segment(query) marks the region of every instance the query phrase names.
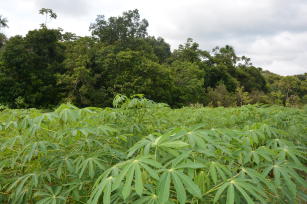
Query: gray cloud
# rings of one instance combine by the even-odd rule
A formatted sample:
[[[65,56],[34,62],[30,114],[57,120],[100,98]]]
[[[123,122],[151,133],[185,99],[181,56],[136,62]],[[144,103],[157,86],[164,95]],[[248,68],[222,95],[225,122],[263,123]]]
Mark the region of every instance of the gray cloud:
[[[37,9],[44,8],[50,8],[54,10],[58,13],[63,15],[64,16],[78,17],[86,15],[90,12],[90,4],[86,3],[88,2],[84,0],[34,0],[35,4]]]
[[[234,46],[238,54],[251,57],[255,65],[283,75],[307,72],[307,0],[301,0],[214,0],[158,0],[152,1],[134,0],[13,0],[1,2],[0,13],[9,18],[10,29],[5,32],[9,35],[24,34],[29,30],[37,28],[43,19],[38,15],[38,11],[41,7],[52,8],[59,15],[58,20],[52,22],[49,26],[62,27],[66,31],[74,32],[80,35],[89,35],[88,27],[95,19],[97,14],[103,14],[107,16],[120,15],[123,11],[136,8],[140,10],[141,16],[149,21],[149,34],[157,36],[162,36],[175,48],[181,43],[185,42],[188,37],[192,37],[195,41],[199,43],[201,48],[209,50],[216,46],[223,46],[227,44]]]

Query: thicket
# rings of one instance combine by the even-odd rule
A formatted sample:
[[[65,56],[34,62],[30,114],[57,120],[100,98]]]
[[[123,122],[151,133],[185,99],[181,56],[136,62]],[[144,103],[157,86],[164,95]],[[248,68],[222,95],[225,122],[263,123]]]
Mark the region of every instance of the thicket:
[[[171,51],[170,46],[163,38],[148,35],[147,31],[148,23],[146,19],[141,19],[138,10],[124,12],[122,16],[106,18],[101,14],[90,26],[92,36],[81,37],[71,33],[65,33],[60,29],[48,29],[46,19],[39,29],[29,31],[26,36],[13,36],[8,39],[1,33],[0,38],[0,104],[14,108],[52,108],[64,102],[70,102],[79,107],[94,106],[104,107],[111,106],[114,96],[118,94],[133,95],[141,92],[148,98],[155,101],[166,103],[173,107],[180,107],[195,104],[218,106],[230,106],[259,103],[276,104],[287,106],[299,106],[306,103],[307,83],[306,75],[292,76],[285,77],[264,71],[260,68],[253,66],[250,59],[244,56],[237,56],[233,47],[229,46],[215,48],[210,52],[199,48],[199,44],[189,38],[186,43]],[[44,19],[58,17],[51,9],[41,9],[40,13],[45,15]],[[7,19],[0,17],[0,27],[7,27]]]
[[[246,105],[239,108],[208,108],[187,107],[180,109],[170,109],[167,104],[155,103],[138,95],[132,98],[120,95],[113,100],[114,108],[99,108],[89,107],[81,109],[69,104],[63,104],[51,113],[35,109],[7,109],[3,106],[0,116],[0,202],[19,204],[27,203],[50,204],[72,203],[105,204],[127,203],[140,204],[189,203],[194,204],[207,203],[248,204],[259,203],[306,203],[306,134],[307,110],[277,106],[266,106]]]

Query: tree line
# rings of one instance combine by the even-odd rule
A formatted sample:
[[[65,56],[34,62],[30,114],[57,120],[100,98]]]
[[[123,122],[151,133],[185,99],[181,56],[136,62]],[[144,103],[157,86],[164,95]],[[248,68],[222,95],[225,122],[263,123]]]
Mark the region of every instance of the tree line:
[[[227,45],[223,47],[217,47],[210,51],[201,49],[198,43],[190,38],[176,49],[171,51],[170,46],[163,38],[151,36],[147,33],[148,21],[140,17],[138,10],[129,10],[120,16],[107,18],[102,15],[98,15],[95,21],[90,24],[91,36],[78,36],[73,33],[65,32],[61,29],[54,29],[48,28],[47,23],[52,19],[56,19],[57,15],[50,9],[43,8],[39,11],[45,18],[39,29],[31,30],[24,36],[18,35],[7,38],[4,34],[0,33],[0,104],[13,108],[51,108],[65,102],[70,102],[80,107],[91,106],[111,106],[114,95],[121,94],[129,96],[141,93],[147,98],[159,102],[164,102],[173,107],[180,107],[190,105],[231,106],[260,103],[269,104],[277,104],[287,106],[297,106],[307,103],[307,73],[294,76],[281,76],[261,69],[252,65],[250,58],[237,55],[233,47]],[[8,25],[8,20],[0,15],[0,32]]]

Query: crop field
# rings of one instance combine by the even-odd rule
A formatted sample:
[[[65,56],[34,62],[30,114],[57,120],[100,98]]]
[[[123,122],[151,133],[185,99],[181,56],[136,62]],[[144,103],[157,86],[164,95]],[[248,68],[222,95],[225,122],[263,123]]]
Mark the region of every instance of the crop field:
[[[306,170],[307,107],[299,109],[274,106],[248,105],[236,108],[189,107],[178,109],[171,109],[165,104],[156,103],[141,97],[128,98],[120,95],[113,100],[114,108],[98,108],[90,107],[81,109],[69,104],[64,104],[51,112],[34,109],[15,110],[5,109],[0,112],[0,203],[21,204],[25,203],[52,204],[70,203],[137,204],[195,204],[218,203],[224,204],[295,203],[305,203],[307,198]]]

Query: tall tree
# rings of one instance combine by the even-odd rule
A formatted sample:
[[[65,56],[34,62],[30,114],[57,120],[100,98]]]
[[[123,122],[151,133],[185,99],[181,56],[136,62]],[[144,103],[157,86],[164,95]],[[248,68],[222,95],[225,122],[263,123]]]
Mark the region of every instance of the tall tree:
[[[7,39],[4,33],[1,32],[1,29],[4,28],[8,27],[8,22],[7,18],[6,18],[1,15],[0,16],[0,48],[4,46],[4,44]]]
[[[146,19],[140,19],[139,13],[137,9],[124,12],[122,16],[114,17],[110,17],[107,21],[104,15],[98,15],[95,23],[90,24],[90,30],[92,31],[92,35],[99,38],[103,42],[109,44],[115,43],[117,41],[126,41],[132,38],[143,38],[147,36],[147,32],[148,22]]]
[[[198,64],[209,57],[210,56],[208,52],[200,49],[198,43],[194,42],[192,38],[188,38],[185,44],[182,45],[181,43],[178,48],[179,49],[174,50],[172,57],[172,60],[176,60],[189,62],[194,63],[198,63]]]
[[[8,21],[7,18],[6,18],[1,15],[0,16],[0,31],[2,27],[3,28],[8,27],[8,23],[7,25]]]
[[[14,107],[17,98],[22,98],[25,103],[32,107],[46,107],[55,105],[59,102],[58,89],[56,82],[55,74],[60,72],[63,70],[62,65],[64,58],[64,47],[58,42],[61,38],[61,34],[59,30],[43,28],[37,30],[29,31],[25,37],[19,36],[13,37],[8,40],[2,54],[3,67],[0,71],[5,77],[0,79],[0,86],[8,91],[5,92],[1,92],[0,100],[5,101]],[[12,84],[9,86],[6,84]]]
[[[51,21],[51,19],[55,19],[57,18],[57,14],[55,12],[54,13],[52,9],[44,8],[43,8],[39,10],[39,14],[46,16],[45,17],[45,23],[41,24],[42,27],[47,27],[48,17]]]
[[[169,81],[172,85],[172,96],[173,100],[171,105],[178,107],[186,105],[198,103],[202,103],[202,101],[204,94],[204,90],[203,86],[204,82],[204,71],[195,63],[184,61],[177,61],[179,60],[173,62],[170,66],[171,74],[171,81]]]

